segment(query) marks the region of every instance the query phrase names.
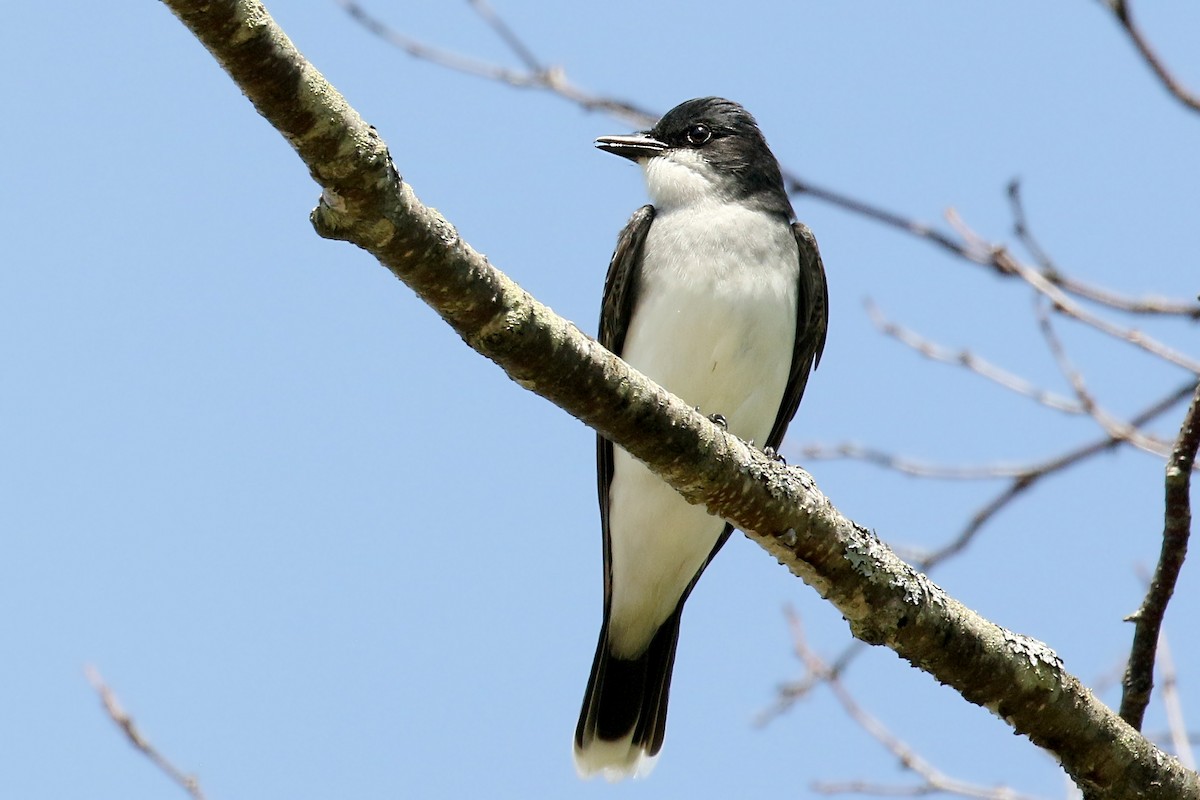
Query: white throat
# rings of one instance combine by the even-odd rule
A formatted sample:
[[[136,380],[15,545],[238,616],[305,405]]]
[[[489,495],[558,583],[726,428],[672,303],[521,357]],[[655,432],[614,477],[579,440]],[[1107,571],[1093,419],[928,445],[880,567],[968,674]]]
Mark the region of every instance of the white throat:
[[[647,159],[640,159],[639,163],[643,170],[648,191],[653,204],[659,212],[666,212],[689,206],[710,204],[724,200],[723,193],[712,168],[696,151],[679,149]]]

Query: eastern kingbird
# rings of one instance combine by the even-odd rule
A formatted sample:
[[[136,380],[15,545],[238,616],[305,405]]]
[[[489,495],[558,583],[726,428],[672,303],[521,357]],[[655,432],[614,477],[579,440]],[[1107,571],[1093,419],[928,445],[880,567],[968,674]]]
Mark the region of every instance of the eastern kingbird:
[[[752,116],[736,102],[711,97],[684,101],[642,134],[597,138],[596,147],[640,164],[652,203],[637,210],[621,233],[607,273],[600,321],[599,342],[644,374],[705,413],[722,417],[731,434],[777,449],[801,399],[810,371],[820,359],[827,328],[827,288],[822,264],[812,232],[794,218],[778,164]],[[687,501],[626,451],[601,437],[598,441],[598,488],[603,536],[605,615],[574,741],[575,765],[583,778],[599,773],[612,780],[650,772],[664,739],[669,687],[684,602],[703,570],[731,533],[732,526]]]

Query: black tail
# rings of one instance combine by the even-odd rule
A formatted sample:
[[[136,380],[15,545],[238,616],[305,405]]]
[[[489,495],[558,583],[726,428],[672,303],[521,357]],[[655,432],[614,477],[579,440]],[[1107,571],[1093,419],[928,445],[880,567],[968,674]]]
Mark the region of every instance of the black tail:
[[[679,632],[682,602],[659,629],[644,652],[631,661],[610,654],[607,641],[607,620],[602,628],[575,735],[575,764],[581,775],[587,777],[600,772],[611,780],[636,774],[644,775],[661,749],[664,740],[670,683]]]

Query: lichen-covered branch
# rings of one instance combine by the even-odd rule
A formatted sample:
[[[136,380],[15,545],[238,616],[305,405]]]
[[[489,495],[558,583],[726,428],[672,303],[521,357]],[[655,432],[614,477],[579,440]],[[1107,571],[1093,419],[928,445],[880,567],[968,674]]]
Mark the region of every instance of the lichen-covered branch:
[[[840,610],[856,637],[873,644],[883,644],[975,703],[986,707],[1037,744],[1053,752],[1081,787],[1097,797],[1200,798],[1200,780],[1122,721],[1067,672],[1050,648],[982,619],[898,558],[875,534],[841,515],[801,469],[786,467],[729,434],[625,364],[513,283],[464,242],[444,218],[422,205],[397,172],[382,140],[303,57],[254,0],[164,0],[220,63],[263,116],[287,138],[325,192],[311,219],[320,235],[349,241],[369,252],[433,307],[469,345],[502,367],[513,380],[551,401],[639,457],[685,497],[728,519]]]

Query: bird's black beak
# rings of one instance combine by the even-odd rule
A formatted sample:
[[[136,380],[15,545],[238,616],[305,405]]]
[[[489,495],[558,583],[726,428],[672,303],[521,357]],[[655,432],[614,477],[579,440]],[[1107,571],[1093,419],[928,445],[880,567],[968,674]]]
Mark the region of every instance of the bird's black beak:
[[[620,136],[606,136],[600,137],[595,140],[596,147],[607,152],[635,161],[651,158],[668,149],[666,144],[645,133]]]

